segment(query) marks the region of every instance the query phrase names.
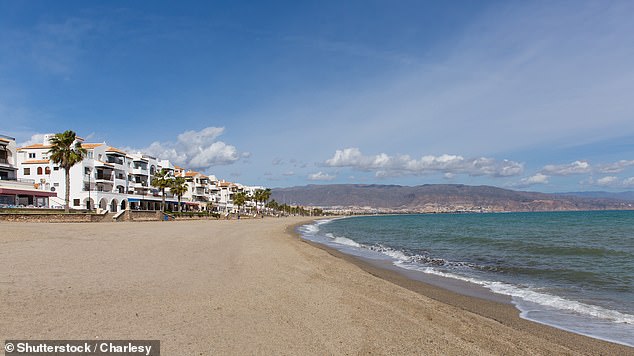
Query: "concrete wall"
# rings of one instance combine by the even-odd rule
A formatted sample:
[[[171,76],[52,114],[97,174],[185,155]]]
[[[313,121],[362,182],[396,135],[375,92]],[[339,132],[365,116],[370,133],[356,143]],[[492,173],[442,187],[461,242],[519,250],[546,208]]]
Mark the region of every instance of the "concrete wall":
[[[106,218],[107,214],[75,214],[53,213],[8,213],[0,212],[0,221],[13,222],[34,222],[53,223],[60,222],[58,223],[75,222],[98,222],[102,221]]]

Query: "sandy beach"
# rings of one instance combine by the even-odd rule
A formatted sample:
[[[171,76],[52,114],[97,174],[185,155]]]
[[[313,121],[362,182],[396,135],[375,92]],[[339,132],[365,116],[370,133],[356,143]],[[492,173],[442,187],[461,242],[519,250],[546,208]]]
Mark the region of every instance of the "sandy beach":
[[[383,270],[332,251],[302,241],[293,232],[293,225],[309,221],[304,218],[268,219],[258,220],[51,224],[25,223],[1,223],[0,229],[0,339],[159,339],[163,355],[252,354],[320,355],[363,354],[481,354],[536,355],[568,354],[617,355],[634,354],[634,349],[570,333],[520,319],[517,310],[510,305],[463,296],[408,279],[392,271]]]

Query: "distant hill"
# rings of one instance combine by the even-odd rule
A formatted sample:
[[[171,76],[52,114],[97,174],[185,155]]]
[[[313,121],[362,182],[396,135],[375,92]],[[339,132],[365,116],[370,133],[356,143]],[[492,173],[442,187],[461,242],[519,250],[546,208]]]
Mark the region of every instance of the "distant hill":
[[[272,190],[272,198],[278,202],[296,205],[326,207],[343,207],[363,209],[376,209],[384,211],[421,212],[476,211],[548,211],[581,210],[634,209],[630,203],[619,200],[602,197],[586,197],[575,195],[556,194],[516,191],[489,186],[473,186],[449,184],[440,184],[413,186],[385,185],[333,184],[331,185],[314,185],[286,188],[277,188]]]
[[[574,192],[560,193],[556,195],[565,196],[575,196],[589,198],[597,198],[614,199],[628,201],[634,201],[634,191],[616,192],[592,191],[590,192]]]

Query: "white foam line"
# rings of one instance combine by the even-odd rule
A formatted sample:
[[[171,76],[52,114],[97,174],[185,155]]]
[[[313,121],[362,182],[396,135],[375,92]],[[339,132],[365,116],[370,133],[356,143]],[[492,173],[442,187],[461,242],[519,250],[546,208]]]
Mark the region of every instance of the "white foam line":
[[[425,267],[409,264],[399,261],[395,261],[394,265],[403,268],[460,280],[479,285],[487,288],[494,292],[519,298],[523,300],[547,307],[563,310],[583,315],[615,322],[620,323],[634,325],[634,315],[627,314],[597,306],[566,299],[561,297],[545,293],[536,292],[527,288],[522,288],[501,282],[495,282],[479,280],[477,279],[439,271],[431,267]]]

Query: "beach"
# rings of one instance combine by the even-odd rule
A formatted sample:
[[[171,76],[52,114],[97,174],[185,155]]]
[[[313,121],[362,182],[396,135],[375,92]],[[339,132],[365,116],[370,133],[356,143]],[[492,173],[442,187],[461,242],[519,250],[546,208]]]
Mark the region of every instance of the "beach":
[[[296,225],[311,222],[306,218],[268,218],[238,220],[76,224],[1,223],[0,228],[0,339],[159,339],[164,355],[253,354],[439,354],[594,354],[615,355],[634,354],[634,349],[571,333],[521,319],[513,305],[459,295],[406,278],[393,271],[381,269],[335,251],[303,241],[293,232]]]

